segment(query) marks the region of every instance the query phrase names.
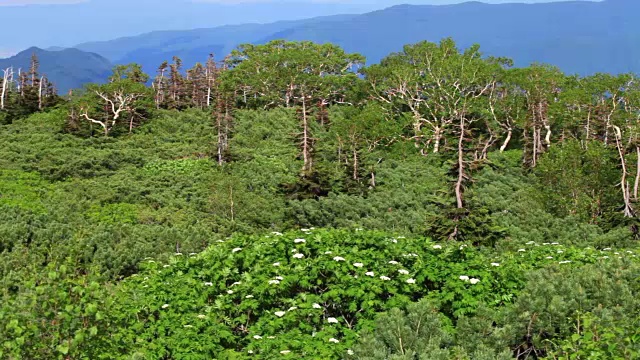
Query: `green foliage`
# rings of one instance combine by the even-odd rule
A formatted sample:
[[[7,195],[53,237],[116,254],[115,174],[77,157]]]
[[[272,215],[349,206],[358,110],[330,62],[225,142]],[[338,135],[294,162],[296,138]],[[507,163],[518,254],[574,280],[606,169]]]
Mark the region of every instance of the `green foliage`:
[[[116,315],[123,320],[116,338],[129,338],[122,348],[154,358],[168,355],[206,357],[225,348],[245,355],[249,350],[259,357],[279,356],[280,351],[289,350],[295,356],[310,356],[320,358],[341,358],[355,341],[357,331],[366,328],[378,311],[406,305],[410,301],[429,296],[443,304],[444,314],[451,316],[471,312],[482,300],[492,303],[516,289],[507,289],[508,284],[517,285],[507,279],[517,275],[517,258],[513,259],[515,265],[492,266],[487,258],[471,247],[444,246],[420,239],[393,238],[377,232],[309,230],[284,234],[276,233],[262,237],[238,236],[223,241],[199,255],[178,254],[166,265],[150,260],[145,263],[145,271],[129,279],[122,284]],[[201,348],[183,347],[180,339],[197,330],[202,334],[217,336],[198,343]],[[480,277],[480,283],[466,282],[460,279],[461,274]]]
[[[483,346],[498,349],[508,346],[517,358],[543,358],[554,353],[562,354],[573,346],[578,351],[580,335],[573,335],[576,323],[579,332],[583,331],[581,314],[589,313],[596,317],[598,324],[605,327],[615,323],[631,327],[634,322],[634,317],[629,318],[627,314],[635,314],[640,303],[636,300],[638,288],[636,283],[633,279],[637,276],[638,264],[634,254],[615,252],[608,256],[609,252],[604,250],[596,259],[595,254],[590,255],[595,264],[579,265],[575,263],[587,260],[563,260],[556,266],[549,266],[530,273],[527,284],[513,302],[499,309],[479,311],[476,316],[460,319],[456,330],[459,341],[472,347]],[[609,337],[611,348],[628,348],[627,339]],[[577,259],[589,253],[577,257],[573,254],[567,258]]]
[[[44,212],[45,210],[42,204],[41,198],[47,191],[51,187],[36,173],[28,173],[17,170],[0,170],[0,205],[18,208],[38,213]]]
[[[586,359],[633,359],[640,356],[640,334],[638,334],[638,318],[620,319],[604,321],[596,315],[588,312],[575,314],[575,331],[571,336],[554,344],[557,349],[550,358],[561,360]]]
[[[143,270],[115,286],[97,284],[95,275],[68,274],[73,264],[53,265],[35,279],[43,291],[27,283],[4,306],[20,311],[8,312],[0,320],[3,331],[27,340],[5,342],[4,351],[16,357],[57,357],[55,351],[93,358],[230,358],[292,356],[330,359],[351,358],[373,359],[410,358],[412,353],[422,359],[477,359],[506,358],[511,351],[540,356],[576,343],[572,322],[565,320],[586,311],[597,316],[600,326],[633,326],[625,322],[626,314],[637,312],[637,278],[640,268],[634,251],[595,250],[548,244],[530,244],[515,252],[495,253],[458,243],[438,244],[423,238],[394,237],[378,232],[304,229],[294,232],[254,236],[241,235],[221,240],[202,253],[176,253],[164,262],[148,259],[142,263]],[[33,345],[37,337],[50,332],[49,342]],[[48,296],[58,294],[49,301],[32,300],[33,295]],[[554,344],[571,338],[574,343]],[[629,341],[619,337],[620,347]],[[44,325],[51,320],[56,327]]]
[[[223,81],[234,83],[236,88],[241,88],[245,90],[240,100],[253,107],[295,106],[310,100],[324,99],[331,101],[340,100],[342,93],[357,81],[356,73],[351,72],[352,68],[364,63],[364,58],[358,54],[348,54],[341,48],[331,43],[317,44],[309,41],[295,42],[275,40],[262,45],[244,44],[232,52],[232,57],[227,61],[234,70],[225,74],[228,78]]]
[[[576,141],[570,141],[553,148],[541,158],[534,172],[539,181],[538,195],[543,199],[545,207],[553,214],[560,217],[572,215],[585,222],[597,223],[601,221],[601,216],[619,203],[616,186],[618,181],[617,166],[613,152],[598,142],[591,142],[585,147]]]
[[[88,84],[82,93],[74,97],[69,105],[70,109],[67,130],[84,135],[92,135],[101,134],[105,136],[124,133],[128,130],[129,134],[143,121],[149,119],[154,108],[152,90],[146,87],[145,83],[148,79],[147,75],[141,72],[140,66],[133,64],[126,66],[116,66],[109,83],[100,85],[96,84]]]
[[[125,203],[117,204],[109,204],[101,207],[97,206],[92,207],[89,211],[88,216],[90,220],[96,223],[107,224],[135,224],[138,220],[138,208],[134,205]]]
[[[459,359],[488,360],[499,359],[503,360],[512,358],[510,351],[505,349],[501,352],[496,352],[483,346],[470,349],[455,343],[451,327],[448,322],[429,301],[422,300],[416,303],[409,304],[406,311],[395,308],[377,317],[374,330],[364,332],[352,355],[346,358],[360,359],[364,360],[387,359],[403,360],[426,359]]]
[[[507,71],[508,60],[482,58],[477,45],[462,51],[449,38],[438,44],[424,42],[409,46],[358,76],[353,72],[363,59],[330,44],[276,42],[241,47],[221,71],[212,60],[181,75],[179,58],[170,67],[169,79],[156,79],[154,91],[146,87],[147,77],[136,64],[116,67],[110,83],[89,86],[66,105],[13,121],[0,114],[0,358],[228,359],[289,357],[323,359],[362,358],[478,359],[515,358],[635,358],[637,351],[638,278],[636,198],[638,139],[635,115],[640,93],[629,76],[567,77],[548,65]],[[21,100],[34,105],[32,93]]]
[[[107,286],[99,283],[99,278],[92,275],[78,274],[74,273],[75,263],[65,262],[59,265],[50,264],[39,271],[37,276],[27,282],[24,289],[13,297],[5,297],[0,307],[0,349],[0,357],[11,359],[57,359],[78,358],[105,359],[109,357],[103,351],[109,342],[110,324],[104,315],[112,300]]]

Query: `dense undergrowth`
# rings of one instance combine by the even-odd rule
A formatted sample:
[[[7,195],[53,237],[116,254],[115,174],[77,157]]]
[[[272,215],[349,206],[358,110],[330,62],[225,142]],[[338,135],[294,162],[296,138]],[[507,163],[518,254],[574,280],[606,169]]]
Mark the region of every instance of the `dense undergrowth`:
[[[638,264],[630,230],[623,228],[609,229],[549,211],[540,176],[521,172],[518,151],[491,154],[490,165],[481,170],[469,192],[471,206],[482,211],[484,224],[472,224],[496,239],[490,241],[480,235],[454,243],[432,235],[440,204],[447,196],[444,171],[437,160],[411,154],[401,147],[386,153],[387,160],[379,165],[376,190],[339,188],[320,199],[292,199],[280,185],[294,180],[297,160],[294,146],[287,146],[286,135],[294,124],[287,109],[267,112],[249,111],[238,113],[237,162],[219,168],[207,158],[210,131],[200,112],[167,112],[138,133],[119,139],[84,139],[60,133],[60,111],[41,114],[2,128],[0,199],[0,227],[3,300],[0,318],[3,358],[28,359],[60,358],[189,359],[258,357],[389,359],[414,359],[458,358],[488,359],[512,357],[516,351],[560,358],[585,351],[585,356],[632,358],[637,348],[635,331]],[[351,230],[312,230],[278,233],[287,227],[351,228]],[[430,330],[413,329],[422,318]],[[398,336],[408,340],[400,349],[394,340]],[[392,317],[377,314],[392,310]]]
[[[451,39],[438,44],[417,43],[362,71],[362,78],[350,71],[364,60],[329,44],[273,42],[262,46],[245,45],[220,67],[212,59],[180,76],[180,60],[163,66],[151,89],[144,84],[150,79],[136,65],[118,66],[108,84],[91,86],[67,100],[56,97],[44,104],[34,76],[23,94],[12,87],[8,109],[0,115],[0,358],[13,359],[461,359],[635,359],[640,357],[640,320],[637,204],[640,192],[640,145],[636,114],[640,106],[640,84],[631,76],[570,77],[547,65],[511,70],[507,59],[484,59],[474,46],[460,53]]]

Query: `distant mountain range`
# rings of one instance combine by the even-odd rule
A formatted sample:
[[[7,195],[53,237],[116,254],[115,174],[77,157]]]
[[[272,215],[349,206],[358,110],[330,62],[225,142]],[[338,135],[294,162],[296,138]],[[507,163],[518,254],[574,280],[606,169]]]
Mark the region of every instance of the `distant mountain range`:
[[[146,72],[153,73],[164,60],[170,61],[174,55],[180,57],[186,66],[191,66],[198,62],[204,62],[210,53],[214,53],[219,61],[241,43],[263,43],[274,38],[278,38],[281,33],[302,27],[321,27],[326,24],[340,24],[347,23],[353,19],[355,15],[339,15],[335,16],[321,17],[297,21],[284,21],[267,24],[255,24],[233,25],[204,29],[197,29],[185,31],[159,31],[131,37],[126,37],[108,41],[81,44],[75,47],[81,50],[100,54],[115,63],[122,64],[133,62],[141,64]]]
[[[0,69],[5,69],[12,66],[16,70],[21,69],[24,71],[28,71],[31,61],[31,57],[34,53],[39,58],[40,64],[39,72],[47,76],[48,79],[54,83],[60,94],[65,93],[70,89],[81,87],[87,83],[104,81],[110,74],[113,66],[109,60],[97,54],[83,51],[74,48],[55,50],[46,50],[35,47],[33,47],[19,53],[12,57],[5,59],[0,59]]]
[[[484,55],[506,56],[514,59],[517,66],[526,66],[533,62],[550,63],[569,73],[590,74],[598,72],[622,73],[627,72],[640,73],[640,23],[635,19],[640,11],[640,0],[607,0],[600,2],[574,1],[532,4],[488,4],[473,2],[451,5],[401,5],[359,15],[330,16],[294,21],[285,21],[266,24],[249,24],[183,31],[162,31],[108,41],[79,44],[76,48],[83,51],[98,54],[115,64],[134,62],[141,64],[145,71],[153,75],[160,64],[176,55],[182,58],[185,66],[191,66],[198,61],[204,62],[210,52],[220,59],[238,45],[244,43],[264,43],[273,39],[304,40],[336,43],[350,52],[357,52],[366,56],[369,64],[377,62],[389,53],[401,50],[403,45],[423,40],[438,41],[445,37],[451,37],[463,48],[478,42]],[[76,61],[77,66],[85,68],[81,61]]]
[[[138,36],[97,43],[89,43],[76,46],[80,49],[97,53],[116,63],[138,62],[150,73],[164,60],[170,60],[173,55],[180,56],[188,67],[197,61],[204,61],[210,52],[224,56],[240,43],[263,43],[273,39],[304,40],[336,43],[351,52],[357,52],[366,56],[369,64],[377,62],[389,53],[401,50],[403,45],[423,40],[438,41],[445,37],[453,37],[462,48],[478,42],[485,54],[514,58],[516,65],[525,66],[533,62],[543,62],[553,64],[570,73],[591,74],[597,72],[640,72],[640,23],[636,20],[640,9],[640,0],[606,0],[602,2],[573,1],[531,4],[489,4],[474,2],[451,5],[401,5],[360,15],[331,16],[299,21],[291,21],[260,25],[253,24],[184,31],[154,32]]]

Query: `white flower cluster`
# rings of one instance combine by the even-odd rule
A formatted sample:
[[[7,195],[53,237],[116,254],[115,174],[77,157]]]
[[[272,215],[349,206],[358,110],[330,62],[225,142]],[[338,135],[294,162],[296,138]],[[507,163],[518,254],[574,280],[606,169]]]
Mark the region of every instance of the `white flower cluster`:
[[[470,282],[473,286],[474,285],[480,282],[480,279],[474,278],[469,278],[469,276],[463,275],[459,277],[459,279],[466,282]]]

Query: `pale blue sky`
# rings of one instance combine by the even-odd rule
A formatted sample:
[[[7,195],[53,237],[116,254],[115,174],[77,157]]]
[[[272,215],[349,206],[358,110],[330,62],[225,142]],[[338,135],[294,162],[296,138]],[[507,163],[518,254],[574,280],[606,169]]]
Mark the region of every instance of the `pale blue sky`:
[[[88,41],[107,40],[119,37],[134,35],[155,30],[189,29],[252,22],[266,23],[281,20],[288,20],[347,13],[362,13],[403,3],[437,5],[464,2],[452,0],[255,0],[0,0],[0,33],[5,34],[0,43],[0,57],[5,57],[31,46],[47,47],[52,46],[69,46]],[[524,2],[528,3],[551,2],[550,0],[484,0],[489,3]]]

